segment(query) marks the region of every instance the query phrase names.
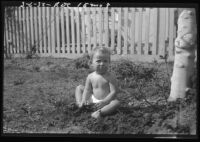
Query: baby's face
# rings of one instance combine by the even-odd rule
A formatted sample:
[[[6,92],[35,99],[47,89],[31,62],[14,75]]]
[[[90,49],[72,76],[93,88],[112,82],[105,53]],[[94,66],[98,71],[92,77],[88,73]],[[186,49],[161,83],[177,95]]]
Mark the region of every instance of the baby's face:
[[[107,72],[110,62],[110,55],[108,54],[104,54],[100,52],[96,52],[93,57],[93,60],[92,65],[95,71],[100,74],[105,74]]]

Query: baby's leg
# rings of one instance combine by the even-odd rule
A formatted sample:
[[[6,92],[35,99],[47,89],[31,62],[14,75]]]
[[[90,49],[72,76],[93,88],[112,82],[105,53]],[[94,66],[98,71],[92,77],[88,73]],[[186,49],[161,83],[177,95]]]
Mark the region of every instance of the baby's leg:
[[[82,95],[84,90],[84,86],[82,85],[80,85],[76,87],[75,94],[76,103],[79,107],[80,102],[81,104],[82,99]]]
[[[116,98],[114,101],[113,99],[110,103],[99,110],[96,111],[92,113],[92,117],[97,118],[99,118],[101,114],[102,115],[108,115],[112,113],[119,107],[120,103]]]
[[[102,108],[101,109],[101,114],[103,115],[107,115],[112,113],[119,107],[120,103],[116,98],[115,100],[113,100],[107,105]]]

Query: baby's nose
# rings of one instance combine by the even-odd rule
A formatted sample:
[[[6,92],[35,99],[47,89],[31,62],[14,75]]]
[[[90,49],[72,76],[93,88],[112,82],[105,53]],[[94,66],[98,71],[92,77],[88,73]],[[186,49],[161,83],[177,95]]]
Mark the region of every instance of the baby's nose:
[[[100,62],[100,65],[104,65],[104,62]]]

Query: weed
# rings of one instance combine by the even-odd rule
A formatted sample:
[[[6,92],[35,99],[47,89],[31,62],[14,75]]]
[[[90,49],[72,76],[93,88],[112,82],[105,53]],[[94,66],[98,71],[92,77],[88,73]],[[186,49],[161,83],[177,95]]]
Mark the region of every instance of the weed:
[[[30,51],[27,52],[26,59],[32,59],[35,54],[36,56],[36,44],[35,44],[31,46]]]
[[[83,56],[75,60],[74,61],[74,65],[76,69],[83,68],[89,69],[90,67],[90,56],[88,54],[84,54]]]
[[[40,71],[40,67],[37,66],[33,66],[33,70],[39,72]]]
[[[21,85],[25,83],[25,80],[20,78],[20,79],[14,81],[14,85]]]

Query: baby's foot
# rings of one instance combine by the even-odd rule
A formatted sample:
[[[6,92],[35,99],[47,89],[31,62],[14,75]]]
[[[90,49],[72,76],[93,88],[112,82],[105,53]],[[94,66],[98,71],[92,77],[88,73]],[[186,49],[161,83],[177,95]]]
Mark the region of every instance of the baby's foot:
[[[90,115],[94,118],[97,119],[101,118],[101,110],[98,110],[94,112]]]

